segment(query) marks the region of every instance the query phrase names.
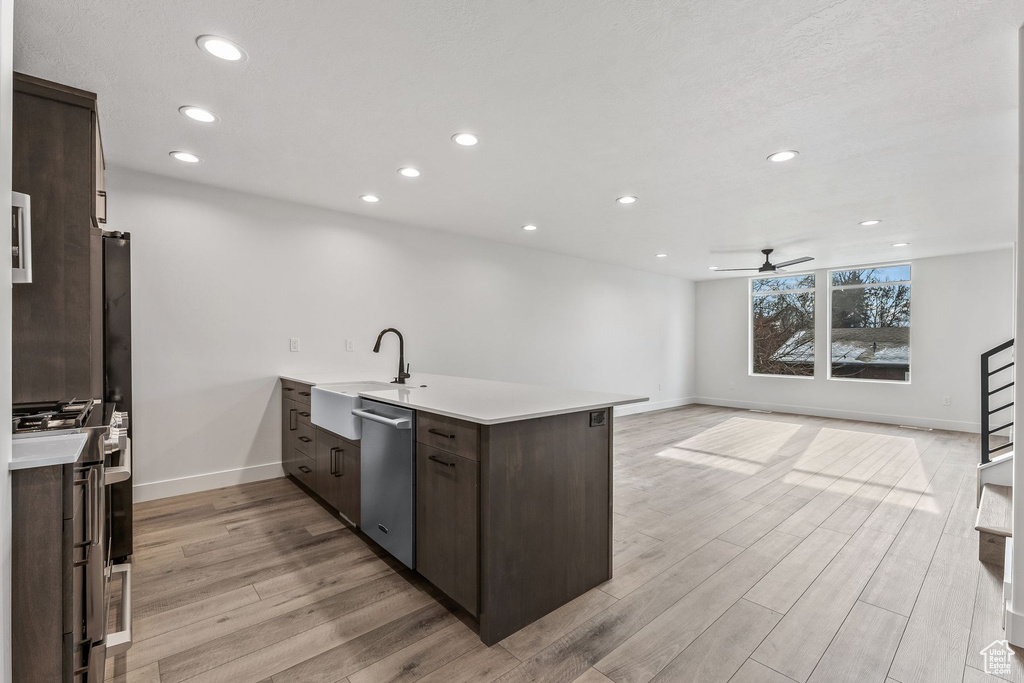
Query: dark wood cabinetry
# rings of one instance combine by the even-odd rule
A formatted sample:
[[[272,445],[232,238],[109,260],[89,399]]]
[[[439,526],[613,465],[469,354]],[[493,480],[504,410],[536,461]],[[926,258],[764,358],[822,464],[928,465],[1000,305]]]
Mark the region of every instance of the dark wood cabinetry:
[[[353,524],[358,526],[360,517],[360,449],[357,444],[318,427],[316,435],[317,471],[316,491],[326,502],[343,515]]]
[[[101,680],[102,654],[94,644],[102,608],[95,602],[101,599],[92,589],[103,574],[102,552],[104,547],[97,535],[98,506],[102,504],[102,463],[88,463],[84,453],[79,463],[38,467],[13,471],[12,476],[12,667],[15,681],[78,682]]]
[[[284,470],[346,518],[352,524],[358,526],[360,517],[360,451],[359,444],[317,427],[311,423],[311,386],[282,378],[282,465]]]
[[[486,425],[416,410],[415,508],[416,512],[416,571],[478,619],[480,639],[489,647],[612,577],[612,409],[606,408]],[[283,379],[283,459],[285,470],[358,526],[360,445],[315,427],[309,421],[311,386]],[[315,451],[300,439],[313,428]]]
[[[103,188],[103,163],[95,94],[20,74],[14,74],[12,189],[32,197],[33,282],[13,287],[13,402],[25,402],[103,396],[102,262],[102,237],[99,218],[105,219],[105,193],[100,203],[97,188]]]
[[[473,615],[478,615],[479,577],[478,527],[479,505],[479,463],[475,460],[451,453],[421,443],[417,445],[416,463],[416,559],[417,571]]]

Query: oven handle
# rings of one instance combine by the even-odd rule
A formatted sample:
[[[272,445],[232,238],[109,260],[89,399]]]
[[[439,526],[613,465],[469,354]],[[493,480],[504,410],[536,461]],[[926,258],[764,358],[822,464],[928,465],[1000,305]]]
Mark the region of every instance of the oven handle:
[[[132,566],[129,562],[111,566],[109,570],[110,574],[119,573],[123,574],[121,597],[121,613],[123,621],[123,630],[106,635],[106,655],[115,656],[128,650],[132,644],[132,603],[131,599],[132,587]]]
[[[360,409],[353,409],[351,413],[359,417],[398,429],[411,429],[411,422],[409,418],[388,418],[366,410]]]
[[[94,527],[92,520],[95,507],[93,503],[94,492],[91,486],[93,469],[89,469],[85,478],[75,479],[73,483],[76,486],[83,486],[86,499],[83,505],[83,511],[85,518],[83,525],[89,537],[75,544],[78,547],[82,547],[89,548],[94,545],[93,529]],[[89,555],[87,551],[84,562],[87,563]]]
[[[132,474],[132,462],[131,439],[126,437],[123,440],[123,444],[120,449],[121,455],[121,464],[115,467],[106,468],[104,474],[104,482],[106,486],[124,481],[130,478]]]

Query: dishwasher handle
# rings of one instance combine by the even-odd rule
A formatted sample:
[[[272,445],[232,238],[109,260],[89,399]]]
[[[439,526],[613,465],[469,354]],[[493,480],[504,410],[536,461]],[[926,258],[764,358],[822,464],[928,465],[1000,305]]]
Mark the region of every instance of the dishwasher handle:
[[[353,409],[351,413],[357,416],[371,421],[380,423],[398,429],[411,429],[411,420],[408,418],[390,418],[362,409]]]

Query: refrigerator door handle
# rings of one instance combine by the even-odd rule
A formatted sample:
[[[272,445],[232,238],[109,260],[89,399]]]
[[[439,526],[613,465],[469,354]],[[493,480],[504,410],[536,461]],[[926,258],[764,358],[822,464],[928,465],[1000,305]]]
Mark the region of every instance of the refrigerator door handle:
[[[12,228],[16,241],[12,246],[12,256],[13,260],[12,277],[13,283],[32,283],[32,241],[31,218],[31,199],[29,195],[17,192],[12,192]]]

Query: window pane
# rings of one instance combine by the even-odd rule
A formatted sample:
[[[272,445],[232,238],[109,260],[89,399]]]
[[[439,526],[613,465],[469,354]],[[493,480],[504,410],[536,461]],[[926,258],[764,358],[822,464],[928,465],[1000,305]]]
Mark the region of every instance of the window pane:
[[[833,377],[903,381],[909,381],[910,360],[910,284],[879,285],[832,291],[831,369]],[[902,275],[909,278],[909,270]],[[845,271],[849,273],[871,271]]]
[[[753,297],[753,373],[758,374],[801,376],[814,376],[814,291],[811,289],[805,292],[781,294],[766,294]],[[813,275],[811,275],[811,285],[813,288]]]
[[[832,287],[897,282],[910,281],[910,265],[897,265],[878,268],[837,271],[832,273]]]
[[[754,279],[752,285],[752,291],[755,293],[790,290],[807,289],[814,289],[814,274],[801,275],[777,277],[761,278]]]

